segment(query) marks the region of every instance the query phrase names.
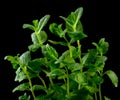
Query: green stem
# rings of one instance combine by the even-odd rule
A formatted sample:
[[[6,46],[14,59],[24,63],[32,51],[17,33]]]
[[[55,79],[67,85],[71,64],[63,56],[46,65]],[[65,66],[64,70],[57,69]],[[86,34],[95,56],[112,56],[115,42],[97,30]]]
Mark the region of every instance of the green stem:
[[[49,77],[49,80],[52,86],[54,85],[53,81],[51,77]]]
[[[99,100],[102,100],[101,88],[101,85],[99,85]]]
[[[43,79],[43,78],[38,75],[38,77],[41,81],[44,87],[47,89],[48,88],[47,87],[44,80]],[[48,93],[48,91],[47,90],[44,92]]]
[[[54,85],[53,81],[51,77],[49,77],[49,80],[52,86]],[[46,74],[49,73],[45,70],[41,70]]]
[[[67,85],[66,83],[67,87],[67,94],[69,98],[70,90],[69,83],[69,79],[68,75],[69,77],[68,71],[69,70],[65,67],[67,75]]]
[[[95,92],[95,100],[97,100],[97,94]]]
[[[41,39],[38,32],[34,32],[36,33],[36,36],[40,45],[41,47],[42,45]]]
[[[78,90],[80,90],[80,85],[81,87],[80,83],[78,86]]]
[[[69,42],[68,45],[69,50],[70,54],[71,59],[72,57],[72,51],[70,46],[71,46]]]
[[[84,63],[82,62],[81,53],[81,47],[80,40],[77,40],[78,50],[79,54],[79,58],[80,64]],[[80,71],[82,72],[82,68]]]
[[[26,69],[28,68],[25,67],[24,69],[22,68],[27,77],[27,78],[29,82],[31,92],[34,99],[35,100],[36,100],[35,94],[32,86],[32,82],[29,76],[29,74],[27,70]]]

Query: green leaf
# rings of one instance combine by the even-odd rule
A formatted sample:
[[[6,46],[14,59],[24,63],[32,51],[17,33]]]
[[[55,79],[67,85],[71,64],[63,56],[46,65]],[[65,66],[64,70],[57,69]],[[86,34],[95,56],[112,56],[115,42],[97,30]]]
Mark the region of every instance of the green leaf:
[[[47,76],[54,77],[54,76],[58,76],[65,75],[65,70],[63,69],[53,69],[52,71],[47,74]]]
[[[94,93],[98,92],[98,89],[96,87],[87,85],[85,87],[90,93]]]
[[[111,100],[111,99],[105,96],[104,95],[104,99],[107,100]]]
[[[98,54],[97,54],[97,50],[96,49],[90,49],[88,50],[88,53],[85,53],[85,55],[84,56],[86,56],[86,58],[84,58],[85,59],[84,64],[86,67],[91,67],[91,64],[93,66],[96,60],[96,58],[97,58]],[[82,59],[83,59],[83,58]]]
[[[4,60],[7,60],[11,62],[13,69],[17,69],[19,66],[19,58],[17,54],[17,56],[13,56],[10,55],[6,56],[5,56]]]
[[[27,95],[25,92],[24,95],[20,96],[19,96],[18,100],[30,100],[30,95]]]
[[[83,68],[83,65],[79,63],[71,63],[73,64],[69,64],[68,67],[72,72],[79,71]]]
[[[47,38],[47,35],[45,31],[40,31],[40,33],[38,33],[39,39],[40,37],[41,43],[42,43],[46,42]],[[37,37],[35,32],[31,34],[31,37],[33,44],[39,44],[38,37]]]
[[[91,78],[95,84],[99,85],[103,83],[104,81],[105,80],[101,77],[97,75],[95,75]],[[93,74],[94,74],[94,73],[93,72]]]
[[[83,30],[82,25],[80,21],[81,15],[82,17],[83,8],[81,7],[77,9],[76,10],[75,12],[71,12],[71,13],[67,18],[60,16],[61,18],[65,20],[66,24],[66,27],[68,32],[72,32],[81,31],[82,33]]]
[[[14,93],[14,92],[18,91],[22,91],[29,90],[30,89],[28,81],[27,83],[23,83],[14,88],[12,92]]]
[[[76,31],[78,32],[74,32],[68,33],[69,37],[71,38],[70,43],[73,43],[77,41],[78,40],[80,40],[86,37],[87,37],[87,35],[80,31]]]
[[[38,23],[38,20],[33,20],[32,22],[35,28],[37,29],[38,25],[39,21]]]
[[[57,45],[67,46],[68,44],[65,42],[60,41],[58,42],[59,41],[47,40],[51,43]]]
[[[31,58],[30,51],[27,51],[23,53],[20,57],[20,65],[25,66],[27,66],[29,61],[31,60]]]
[[[57,60],[58,56],[58,54],[55,48],[54,48],[48,44],[47,44],[43,46],[42,47],[42,52],[44,56],[51,60]]]
[[[20,82],[23,81],[24,79],[28,79],[27,78],[25,74],[20,67],[16,70],[15,82],[16,81]]]
[[[42,90],[46,91],[46,88],[42,85],[33,85],[33,90],[35,91]]]
[[[66,51],[62,53],[62,54],[57,61],[55,62],[57,64],[57,63],[61,63],[62,62],[62,63],[66,63],[69,62],[69,63],[73,63],[74,61],[73,61],[73,58],[75,59],[75,58],[77,58],[79,55],[78,55],[78,50],[74,46],[70,46],[70,49],[71,49],[73,56],[73,58],[70,57],[70,50],[67,50]],[[68,60],[71,59],[71,61]],[[72,62],[71,62],[72,61]]]
[[[67,30],[63,31],[62,26],[62,24],[58,25],[57,23],[52,23],[51,25],[50,23],[49,29],[51,32],[52,33],[60,37],[64,37],[65,35],[66,31]]]
[[[42,31],[39,33],[41,40],[42,43],[46,42],[47,38],[47,35],[45,31]]]
[[[94,42],[92,43],[95,47],[96,45],[96,48],[100,54],[104,54],[107,53],[109,47],[109,43],[105,41],[105,38],[102,38],[100,39],[98,44]]]
[[[40,19],[38,26],[38,33],[40,33],[43,28],[47,23],[50,17],[50,15],[46,15]]]
[[[109,70],[104,73],[107,74],[110,79],[115,87],[118,87],[118,78],[115,72],[111,70]]]
[[[40,45],[38,44],[31,44],[33,45],[29,45],[28,48],[30,51],[35,52],[39,49]]]
[[[29,68],[34,72],[38,72],[37,73],[41,71],[42,70],[41,66],[43,66],[43,62],[45,62],[45,59],[41,58],[37,58],[33,60],[28,63]]]
[[[39,44],[37,37],[35,32],[31,34],[31,37],[33,44]]]
[[[86,79],[84,73],[83,73],[74,72],[70,74],[69,77],[73,80],[77,82],[78,84],[82,84],[81,85],[86,83]]]
[[[33,25],[27,24],[23,24],[23,27],[24,29],[27,28],[32,30],[35,31],[35,27]]]

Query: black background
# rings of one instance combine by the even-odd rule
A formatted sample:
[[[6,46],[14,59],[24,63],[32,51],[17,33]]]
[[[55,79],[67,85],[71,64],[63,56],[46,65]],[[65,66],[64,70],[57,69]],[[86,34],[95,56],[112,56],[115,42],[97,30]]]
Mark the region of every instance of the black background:
[[[108,53],[107,52],[108,59],[106,63],[106,69],[111,69],[116,72],[116,73],[120,78],[120,73],[119,54],[120,56],[119,47],[119,41],[120,43],[119,34],[119,8],[118,2],[110,0],[39,0],[29,1],[31,0],[27,1],[15,1],[13,2],[9,1],[5,1],[1,3],[0,4],[0,35],[0,98],[3,98],[4,100],[8,98],[12,100],[16,100],[15,99],[17,95],[11,92],[13,88],[18,84],[14,82],[15,73],[13,69],[12,68],[10,63],[4,60],[5,55],[15,55],[19,53],[21,53],[27,50],[27,45],[31,44],[30,33],[28,30],[24,30],[21,26],[25,23],[30,23],[35,19],[39,19],[45,15],[50,13],[51,17],[49,23],[52,22],[62,22],[59,17],[60,16],[68,17],[66,16],[72,11],[76,10],[77,8],[82,6],[84,11],[83,10],[83,15],[81,19],[84,28],[84,32],[89,36],[84,40],[83,45],[85,48],[89,48],[91,46],[91,42],[97,42],[100,38],[105,37],[106,41],[108,41],[110,45]],[[103,85],[103,93],[114,100],[119,97],[119,93],[120,87],[116,88],[114,88],[112,84],[108,78],[106,78],[106,82]]]

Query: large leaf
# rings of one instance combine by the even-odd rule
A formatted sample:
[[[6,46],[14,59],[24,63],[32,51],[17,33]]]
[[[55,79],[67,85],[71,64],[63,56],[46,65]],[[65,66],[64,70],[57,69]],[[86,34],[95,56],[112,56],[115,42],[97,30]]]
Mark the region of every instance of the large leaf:
[[[118,87],[118,78],[115,72],[111,70],[109,70],[104,73],[107,74],[111,81],[115,87]]]

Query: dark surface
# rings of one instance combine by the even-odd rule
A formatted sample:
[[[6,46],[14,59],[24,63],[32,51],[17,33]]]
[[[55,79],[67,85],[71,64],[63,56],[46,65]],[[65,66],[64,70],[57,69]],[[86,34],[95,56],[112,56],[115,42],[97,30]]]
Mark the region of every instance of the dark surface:
[[[51,17],[50,22],[61,22],[59,16],[65,16],[65,17],[72,11],[73,11],[79,7],[82,6],[84,10],[83,13],[82,20],[81,18],[84,27],[84,31],[88,36],[89,37],[85,39],[83,43],[83,47],[85,44],[85,48],[89,48],[89,47],[93,41],[97,42],[101,37],[105,37],[107,41],[108,41],[110,45],[109,50],[107,54],[108,58],[107,65],[106,69],[111,69],[115,71],[120,78],[120,73],[119,54],[120,56],[119,47],[119,41],[120,43],[119,34],[119,15],[118,17],[119,11],[118,4],[117,2],[108,0],[108,2],[103,2],[106,0],[58,0],[51,0],[51,2],[46,0],[41,0],[32,2],[28,1],[29,2],[17,2],[19,1],[13,2],[4,2],[0,4],[1,6],[2,4],[0,11],[1,12],[0,17],[0,47],[0,98],[4,98],[3,100],[7,99],[8,98],[12,100],[14,100],[17,96],[11,92],[13,88],[18,84],[14,82],[14,79],[15,73],[11,66],[9,62],[5,61],[4,58],[7,55],[15,55],[19,53],[21,53],[27,50],[27,46],[32,43],[31,42],[30,35],[28,31],[21,28],[24,23],[30,23],[35,19],[39,19],[45,15],[50,13]],[[112,100],[116,100],[113,98],[118,98],[119,94],[118,90],[120,90],[120,87],[116,88],[115,89],[109,79],[106,79],[106,81],[104,84],[103,89],[104,89],[103,93],[112,98]]]

